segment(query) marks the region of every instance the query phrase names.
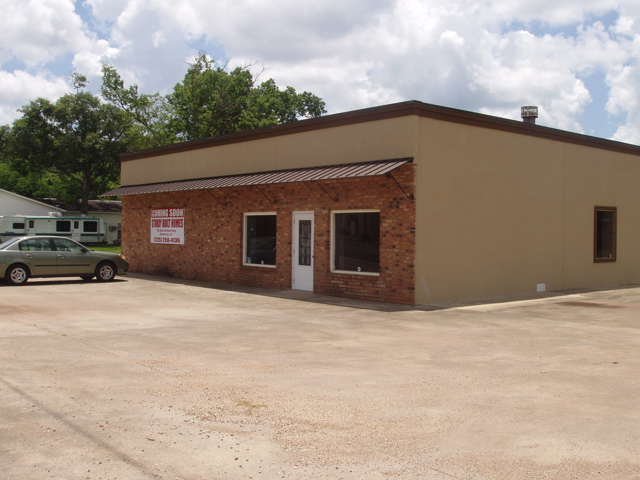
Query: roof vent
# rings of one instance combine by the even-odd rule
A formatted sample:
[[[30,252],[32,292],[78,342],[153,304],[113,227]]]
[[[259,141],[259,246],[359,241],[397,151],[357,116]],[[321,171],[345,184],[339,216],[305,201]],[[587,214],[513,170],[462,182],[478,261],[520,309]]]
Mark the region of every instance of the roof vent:
[[[536,118],[538,118],[538,106],[521,106],[521,116],[524,122],[530,124],[534,125],[536,122]]]

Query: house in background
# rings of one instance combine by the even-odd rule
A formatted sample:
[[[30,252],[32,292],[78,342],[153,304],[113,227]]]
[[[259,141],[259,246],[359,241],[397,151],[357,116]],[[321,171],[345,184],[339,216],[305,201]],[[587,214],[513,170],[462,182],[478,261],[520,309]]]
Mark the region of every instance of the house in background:
[[[528,116],[521,122],[410,101],[121,155],[121,187],[104,195],[123,195],[123,247],[132,271],[274,288],[306,290],[321,294],[407,304],[419,304],[582,288],[597,288],[640,283],[640,147],[535,125]]]
[[[89,200],[89,215],[103,219],[106,231],[106,241],[110,244],[120,244],[121,240],[122,208],[122,201],[106,200]]]
[[[51,204],[25,197],[0,188],[0,216],[17,215],[47,216],[51,212],[57,212],[61,213],[65,211],[63,208]]]

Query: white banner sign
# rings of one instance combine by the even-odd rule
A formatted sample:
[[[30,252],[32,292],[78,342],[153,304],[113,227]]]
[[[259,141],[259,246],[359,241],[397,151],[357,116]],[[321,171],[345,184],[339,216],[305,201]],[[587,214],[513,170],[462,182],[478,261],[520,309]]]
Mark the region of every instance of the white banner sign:
[[[184,208],[162,208],[151,210],[151,244],[169,244],[180,245],[184,244]]]

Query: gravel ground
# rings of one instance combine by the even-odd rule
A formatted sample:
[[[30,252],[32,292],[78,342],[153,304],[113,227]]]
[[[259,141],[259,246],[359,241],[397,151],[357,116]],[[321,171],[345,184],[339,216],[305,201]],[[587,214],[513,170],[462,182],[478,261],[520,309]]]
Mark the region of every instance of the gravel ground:
[[[277,292],[135,275],[107,284],[69,280],[31,280],[25,287],[0,286],[0,479],[408,479],[449,480],[576,479],[640,479],[640,287],[582,293],[503,303],[410,308],[316,296],[301,292]]]

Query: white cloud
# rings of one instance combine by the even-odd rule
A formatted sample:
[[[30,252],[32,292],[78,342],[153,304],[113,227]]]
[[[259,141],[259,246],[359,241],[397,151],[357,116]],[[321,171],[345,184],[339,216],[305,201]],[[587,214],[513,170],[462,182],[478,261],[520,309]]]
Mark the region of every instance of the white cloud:
[[[561,26],[582,23],[594,16],[599,16],[619,8],[620,4],[626,2],[615,0],[568,0],[564,1],[552,0],[521,0],[509,2],[494,0],[485,1],[488,11],[493,12],[503,21],[539,22],[553,26]]]
[[[626,114],[626,123],[618,127],[613,137],[614,139],[625,142],[630,143],[640,144],[640,105],[638,99],[640,92],[640,65],[636,62],[634,66],[626,66],[611,72],[607,77],[607,82],[611,87],[611,93],[606,108],[610,114],[615,115]]]
[[[74,56],[72,63],[75,71],[95,78],[101,76],[102,63],[107,63],[118,56],[119,50],[110,46],[108,42],[104,40],[98,40],[86,49],[78,52]]]
[[[466,42],[464,38],[460,36],[457,32],[453,31],[447,30],[440,35],[439,45],[444,46],[449,44],[459,48],[464,47]]]
[[[169,2],[149,0],[130,0],[126,2],[120,2],[121,10],[117,12],[110,3],[97,0],[90,0],[94,13],[106,15],[98,21],[110,24],[109,49],[96,56],[103,62],[113,64],[127,83],[137,83],[144,92],[153,93],[159,91],[167,93],[184,74],[188,57],[193,54],[193,50],[186,43],[194,34],[183,29],[180,21],[182,12],[188,10],[189,2],[173,2],[174,9]]]
[[[132,0],[84,0],[87,6],[92,9],[94,16],[102,25],[108,25],[114,22],[126,8],[131,1]]]
[[[3,14],[0,18],[0,47],[5,53],[16,57],[29,66],[33,66],[52,61],[65,52],[73,51],[79,46],[89,41],[83,30],[81,19],[74,12],[74,6],[72,0],[3,0]]]
[[[67,93],[70,93],[71,88],[67,82],[58,78],[51,78],[44,73],[32,75],[24,71],[18,71],[11,73],[5,72],[0,70],[0,103],[0,125],[8,124],[18,117],[17,110],[38,97],[43,97],[52,100],[54,100]]]
[[[616,137],[640,141],[640,106],[637,102],[640,76],[640,4],[635,0],[525,0],[514,2],[495,0],[330,0],[219,0],[213,7],[209,0],[84,0],[94,17],[84,24],[70,0],[9,0],[16,13],[0,18],[0,63],[18,59],[36,79],[35,68],[52,68],[52,59],[67,55],[69,69],[90,75],[93,84],[99,84],[98,74],[101,62],[113,63],[126,81],[137,83],[144,92],[168,92],[184,75],[188,61],[199,48],[232,65],[260,62],[255,68],[268,67],[262,78],[273,77],[277,83],[313,92],[324,98],[331,112],[335,112],[412,99],[519,119],[519,105],[536,104],[540,107],[540,124],[583,132],[582,115],[597,105],[603,118],[621,120]],[[28,39],[26,21],[36,18],[37,32]],[[588,82],[590,75],[607,81]],[[603,84],[605,91],[587,90]],[[89,26],[97,26],[100,31],[92,34]]]

